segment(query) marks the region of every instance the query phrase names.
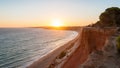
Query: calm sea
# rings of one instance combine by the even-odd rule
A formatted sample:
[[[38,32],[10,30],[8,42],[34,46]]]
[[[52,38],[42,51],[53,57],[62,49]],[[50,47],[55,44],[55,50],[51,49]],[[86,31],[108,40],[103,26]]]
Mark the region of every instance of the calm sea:
[[[0,28],[0,68],[23,68],[29,65],[35,61],[39,59],[50,52],[51,51],[61,46],[69,41],[73,39],[77,36],[77,32],[71,31],[54,30],[50,30],[37,28]]]

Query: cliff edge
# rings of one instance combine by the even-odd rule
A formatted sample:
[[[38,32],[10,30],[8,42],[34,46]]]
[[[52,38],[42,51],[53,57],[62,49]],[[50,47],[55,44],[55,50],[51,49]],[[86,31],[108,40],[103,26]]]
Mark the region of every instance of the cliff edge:
[[[80,41],[78,42],[80,42],[79,46],[76,50],[69,58],[63,66],[62,68],[80,68],[82,63],[86,61],[89,55],[93,52],[99,51],[102,50],[102,49],[105,45],[110,36],[111,36],[115,33],[116,29],[112,28],[106,28],[102,29],[98,28],[83,28],[83,29],[79,37]],[[88,68],[90,68],[89,66]]]
[[[120,54],[118,54],[116,46],[116,39],[120,34],[118,31],[117,33],[113,35],[108,39],[106,44],[105,45],[101,50],[97,50],[97,51],[91,53],[88,58],[86,62],[83,64],[82,64],[80,68],[120,68]]]

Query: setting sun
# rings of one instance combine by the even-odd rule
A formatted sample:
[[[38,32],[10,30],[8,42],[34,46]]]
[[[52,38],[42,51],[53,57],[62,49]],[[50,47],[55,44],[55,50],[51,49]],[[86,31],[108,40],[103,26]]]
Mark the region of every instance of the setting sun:
[[[52,26],[57,27],[63,26],[63,22],[62,21],[58,19],[54,19],[52,22]]]

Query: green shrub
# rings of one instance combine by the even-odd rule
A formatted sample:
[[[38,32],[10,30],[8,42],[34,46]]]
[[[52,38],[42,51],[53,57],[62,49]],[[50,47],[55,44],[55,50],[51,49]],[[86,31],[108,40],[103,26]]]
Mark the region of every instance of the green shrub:
[[[120,36],[118,37],[117,38],[117,43],[116,48],[117,46],[117,50],[120,54]]]
[[[64,51],[59,55],[59,59],[63,58],[66,54],[66,52]]]
[[[104,12],[100,14],[99,19],[99,21],[94,24],[93,25],[93,26],[106,27],[113,27],[117,26],[120,27],[120,8],[118,7],[109,7],[111,8],[107,8]]]

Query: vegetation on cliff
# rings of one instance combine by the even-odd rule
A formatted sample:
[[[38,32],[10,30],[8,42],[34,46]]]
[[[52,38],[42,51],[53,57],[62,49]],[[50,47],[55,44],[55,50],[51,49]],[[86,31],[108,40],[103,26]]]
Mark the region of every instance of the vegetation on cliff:
[[[94,24],[91,26],[96,27],[120,27],[120,8],[116,7],[110,7],[112,8],[108,8],[102,13],[101,14],[99,17],[99,21],[98,21]]]
[[[59,56],[60,59],[64,57],[66,54],[66,52],[64,50]]]
[[[117,50],[120,54],[120,36],[118,36],[117,39],[117,43],[116,48],[117,46]]]

